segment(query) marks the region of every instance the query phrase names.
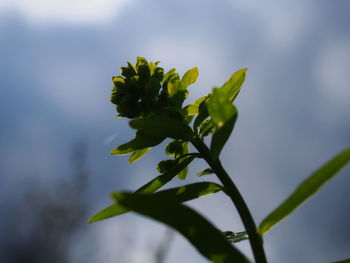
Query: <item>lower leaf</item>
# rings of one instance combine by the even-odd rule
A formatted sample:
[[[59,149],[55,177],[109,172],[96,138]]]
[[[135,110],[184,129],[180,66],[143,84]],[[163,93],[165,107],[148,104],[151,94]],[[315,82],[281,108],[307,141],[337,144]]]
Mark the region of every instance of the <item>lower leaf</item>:
[[[153,195],[137,195],[129,193],[120,193],[114,196],[116,200],[124,206],[136,212],[166,224],[175,229],[180,233],[204,256],[212,262],[219,263],[227,263],[238,262],[243,263],[250,262],[241,252],[229,243],[221,232],[202,216],[197,212],[186,206],[170,200],[164,200]]]

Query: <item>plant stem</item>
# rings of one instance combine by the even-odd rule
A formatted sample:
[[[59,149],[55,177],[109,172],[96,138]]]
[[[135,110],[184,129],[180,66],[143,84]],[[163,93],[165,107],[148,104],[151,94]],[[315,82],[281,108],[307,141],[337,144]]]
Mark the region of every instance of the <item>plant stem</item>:
[[[243,198],[238,189],[229,176],[223,167],[219,159],[213,157],[209,149],[201,139],[197,137],[191,141],[194,146],[199,152],[214,171],[218,178],[221,182],[225,189],[225,193],[230,197],[236,208],[240,216],[247,233],[249,237],[249,241],[251,246],[256,263],[265,263],[267,262],[263,246],[263,242],[262,237],[258,234],[256,226],[252,216]]]

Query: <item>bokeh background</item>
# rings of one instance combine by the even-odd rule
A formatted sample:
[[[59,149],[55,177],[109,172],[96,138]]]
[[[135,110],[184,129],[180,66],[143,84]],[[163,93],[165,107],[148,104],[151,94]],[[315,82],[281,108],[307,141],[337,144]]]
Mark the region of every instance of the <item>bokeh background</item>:
[[[0,262],[102,262],[106,263],[191,262],[207,262],[182,236],[167,230],[165,226],[132,213],[90,225],[86,218],[111,203],[109,193],[114,190],[133,190],[154,177],[157,162],[166,156],[160,146],[134,165],[127,165],[127,157],[110,156],[108,151],[133,137],[126,121],[113,118],[116,113],[109,99],[112,86],[111,76],[119,74],[119,67],[141,55],[153,61],[160,60],[165,69],[176,67],[180,75],[193,66],[199,66],[200,74],[198,82],[190,88],[192,93],[188,101],[207,94],[213,86],[223,84],[235,70],[248,66],[247,80],[237,100],[239,116],[235,131],[223,153],[223,162],[245,197],[257,223],[274,208],[309,174],[338,152],[350,146],[350,2],[346,0],[277,1],[237,0],[206,1],[112,0],[32,0],[0,0]],[[350,168],[343,171],[314,197],[264,236],[269,262],[329,262],[350,257]],[[242,231],[242,226],[228,199],[220,194],[189,203],[223,230]],[[190,169],[189,181],[198,181],[194,173],[206,166],[198,161]],[[252,257],[248,243],[242,242],[237,247]],[[185,183],[176,179],[171,186]],[[165,251],[164,260],[158,255]]]

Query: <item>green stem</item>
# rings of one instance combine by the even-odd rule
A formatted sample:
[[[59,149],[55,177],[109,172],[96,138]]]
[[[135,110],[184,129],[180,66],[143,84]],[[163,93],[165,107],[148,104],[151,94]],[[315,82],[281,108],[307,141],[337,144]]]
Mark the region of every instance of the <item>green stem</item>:
[[[191,141],[191,142],[203,157],[209,165],[214,171],[218,178],[221,182],[225,189],[225,193],[230,197],[236,208],[240,216],[247,233],[248,233],[250,243],[256,263],[265,263],[267,262],[263,246],[263,242],[261,236],[258,234],[256,226],[252,216],[243,198],[238,189],[229,176],[223,167],[219,159],[213,157],[209,149],[201,139],[197,137]]]

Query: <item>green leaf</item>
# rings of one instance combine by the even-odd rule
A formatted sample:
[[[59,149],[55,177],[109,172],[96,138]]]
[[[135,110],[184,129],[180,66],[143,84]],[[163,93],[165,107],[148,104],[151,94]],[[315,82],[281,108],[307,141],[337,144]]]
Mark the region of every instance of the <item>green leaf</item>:
[[[250,262],[247,258],[226,240],[223,234],[207,220],[197,212],[186,206],[170,200],[163,200],[160,196],[150,195],[138,195],[127,193],[120,193],[114,196],[119,203],[128,208],[141,214],[166,224],[175,229],[191,242],[194,247],[204,256],[212,262],[219,263],[224,263],[241,262],[239,263]]]
[[[181,156],[183,151],[182,141],[180,140],[174,140],[170,142],[166,145],[165,151],[167,155],[172,157]]]
[[[194,131],[196,131],[197,133],[198,128],[203,122],[204,121],[209,117],[209,115],[207,107],[208,101],[210,100],[211,96],[211,94],[208,94],[205,99],[199,104],[198,111],[198,115],[195,120],[193,126]]]
[[[124,207],[119,204],[113,204],[105,208],[98,212],[88,219],[88,222],[91,223],[97,222],[103,220],[119,215],[123,214],[130,211],[131,210]]]
[[[230,78],[221,88],[223,90],[224,90],[227,95],[228,100],[232,103],[237,96],[245,79],[246,72],[247,68],[243,68],[243,69],[236,71]]]
[[[132,128],[140,130],[145,133],[150,135],[162,137],[167,137],[189,141],[193,138],[193,133],[191,129],[187,124],[182,121],[165,117],[159,116],[157,117],[153,117],[138,119],[130,121],[130,125]]]
[[[168,160],[164,160],[159,162],[157,167],[157,171],[162,174],[169,170],[175,166],[177,164],[178,160],[174,159],[166,159]]]
[[[214,172],[211,168],[207,168],[202,171],[197,172],[197,176],[202,176],[212,174],[214,174]]]
[[[192,104],[186,106],[182,111],[184,116],[190,116],[197,115],[199,112],[199,106],[203,101],[207,99],[207,96],[205,96],[198,99]]]
[[[221,127],[213,134],[211,142],[210,150],[212,154],[214,157],[218,157],[226,143],[232,131],[237,118],[237,112],[236,110],[236,114]]]
[[[209,114],[213,121],[216,127],[218,128],[222,127],[225,123],[229,121],[237,114],[237,110],[236,109],[228,99],[228,97],[225,91],[221,89],[217,88],[214,88],[210,99],[208,102],[208,110]]]
[[[179,173],[184,169],[192,162],[194,158],[199,156],[194,154],[184,158],[175,166],[162,175],[160,175],[135,191],[135,193],[153,193],[162,187],[169,182]],[[99,221],[119,215],[131,211],[118,204],[113,204],[100,211],[93,216],[87,221],[91,223]]]
[[[137,73],[137,70],[135,66],[130,62],[127,62],[128,65],[130,69],[132,69],[134,75],[138,74]]]
[[[168,94],[169,98],[171,98],[175,95],[180,91],[184,91],[185,89],[180,81],[176,79],[169,81],[167,85]]]
[[[222,186],[212,182],[198,182],[200,183],[195,183],[169,189],[154,193],[153,195],[158,197],[163,200],[178,202],[179,203],[189,201],[206,195],[215,193],[224,189]],[[111,197],[117,200],[119,195],[123,195],[123,192],[113,192]],[[134,195],[138,195],[142,196],[146,194],[142,193],[134,193]]]
[[[194,67],[186,72],[182,78],[181,81],[185,88],[192,84],[196,82],[197,78],[198,78],[199,72],[197,67]]]
[[[350,148],[337,155],[327,163],[320,168],[299,185],[295,191],[278,207],[273,211],[263,220],[259,226],[258,231],[261,235],[262,234],[266,233],[269,229],[291,213],[303,203],[307,199],[319,190],[324,184],[335,176],[337,172],[341,170],[350,160]]]
[[[188,94],[188,92],[183,85],[182,82],[177,79],[173,79],[167,83],[167,88],[169,100],[170,103],[178,109],[181,110],[182,105],[183,101],[187,98]]]
[[[178,178],[183,180],[187,177],[188,171],[188,167],[186,167],[177,175],[178,177]],[[189,152],[189,146],[188,142],[182,142],[182,151],[181,155],[188,154]],[[178,157],[176,154],[175,157]]]
[[[189,165],[194,159],[194,158],[199,157],[197,154],[193,154],[183,158],[177,165],[170,169],[165,173],[164,174],[157,177],[137,190],[136,193],[152,193],[154,192],[163,186],[170,181],[179,173]]]
[[[165,138],[163,137],[152,136],[150,135],[137,133],[136,137],[132,140],[126,143],[119,146],[113,150],[112,149],[111,154],[116,155],[123,155],[127,154],[146,148],[152,147],[161,143]]]
[[[163,79],[163,83],[167,83],[170,79],[174,78],[175,75],[176,77],[177,73],[175,72],[176,70],[177,69],[173,68],[167,72],[164,76]]]
[[[201,138],[205,137],[215,132],[215,126],[212,120],[213,119],[207,119],[200,125],[199,130],[199,134]]]
[[[223,188],[222,186],[212,182],[199,182],[197,183],[190,184],[182,186],[161,191],[154,194],[155,195],[159,196],[161,199],[166,200],[172,200],[178,202],[184,202],[198,198],[206,195],[215,193],[224,189]]]
[[[128,162],[129,163],[135,162],[136,161],[143,157],[144,155],[148,153],[151,148],[152,147],[147,147],[149,148],[143,148],[145,149],[138,150],[132,153],[133,154],[129,157]]]
[[[333,263],[350,263],[350,259],[346,259],[346,260],[337,261],[335,262],[330,262]]]

